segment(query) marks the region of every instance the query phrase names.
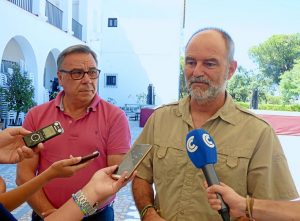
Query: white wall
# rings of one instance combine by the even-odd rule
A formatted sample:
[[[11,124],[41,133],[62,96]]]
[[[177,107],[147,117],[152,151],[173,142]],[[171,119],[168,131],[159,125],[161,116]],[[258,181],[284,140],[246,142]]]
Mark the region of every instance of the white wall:
[[[47,57],[50,51],[55,49],[61,51],[68,46],[74,44],[83,43],[83,42],[55,27],[47,23],[37,16],[30,13],[7,1],[0,0],[0,26],[1,30],[0,41],[0,58],[3,59],[4,50],[8,42],[12,39],[16,39],[19,46],[23,51],[25,61],[29,72],[34,73],[34,78],[35,80],[34,85],[36,90],[35,92],[36,100],[39,104],[44,102],[43,91],[43,83],[44,81],[43,76]],[[14,52],[12,51],[7,54],[14,54]]]
[[[167,103],[178,99],[179,58],[180,34],[182,15],[182,6],[180,0],[166,0],[162,1],[156,0],[146,0],[142,1],[136,0],[111,0],[113,1],[102,0],[101,47],[100,65],[102,73],[100,80],[100,93],[102,97],[106,98],[110,97],[115,99],[120,106],[126,103],[136,103],[136,94],[147,93],[147,86],[152,83],[155,88],[156,99],[156,104]],[[118,83],[117,88],[108,88],[104,87],[104,73],[118,73]],[[118,18],[118,27],[107,27],[108,18],[114,18]]]
[[[98,55],[101,72],[99,83],[99,94],[105,99],[110,97],[115,99],[120,107],[126,103],[137,103],[136,94],[147,93],[148,84],[154,84],[156,97],[156,104],[167,103],[178,99],[179,57],[179,52],[182,15],[182,0],[166,0],[162,1],[156,0],[91,0],[87,1],[78,0],[79,11],[75,15],[83,25],[83,39]],[[7,1],[0,0],[0,27],[2,31],[0,37],[0,58],[3,59],[4,50],[10,40],[15,40],[23,54],[29,73],[33,73],[34,77],[35,94],[38,105],[44,102],[43,92],[44,88],[44,70],[47,63],[47,56],[54,51],[59,52],[72,44],[85,43],[72,36],[72,33],[63,31],[47,23],[44,16],[39,17],[30,13]],[[104,73],[118,73],[118,88],[104,88]],[[118,17],[118,28],[107,28],[107,21],[108,17]],[[58,5],[70,10],[70,1],[61,5],[61,0],[53,1]],[[38,11],[37,15],[43,15],[42,11]],[[58,52],[53,56],[56,60]],[[5,55],[13,54],[14,50]]]
[[[299,171],[300,166],[300,162],[299,158],[300,154],[300,136],[286,136],[280,135],[279,138],[281,143],[289,165],[290,170],[292,175],[299,194],[300,194],[300,169]]]
[[[24,61],[24,56],[20,50],[19,49],[17,43],[14,39],[12,39],[8,42],[9,46],[10,47],[5,48],[3,57],[1,58],[4,60],[12,61],[15,62],[19,62],[19,60],[15,58],[23,59]]]

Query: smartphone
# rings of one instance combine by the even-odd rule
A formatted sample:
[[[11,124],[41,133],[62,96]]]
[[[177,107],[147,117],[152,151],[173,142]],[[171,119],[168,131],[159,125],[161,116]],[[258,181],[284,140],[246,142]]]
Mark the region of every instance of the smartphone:
[[[123,160],[111,176],[115,179],[119,179],[123,173],[123,172],[127,171],[128,172],[127,177],[130,177],[137,168],[142,161],[145,157],[150,151],[152,147],[152,145],[148,144],[137,144],[136,146],[135,144],[125,156]]]
[[[63,133],[64,131],[60,123],[61,122],[56,121],[55,122],[47,126],[29,134],[24,136],[23,139],[25,143],[25,145],[31,148],[35,147],[37,145],[42,142],[44,142],[54,137]]]
[[[80,161],[77,163],[72,165],[76,165],[84,163],[87,161],[97,157],[101,154],[100,153],[99,151],[94,151],[93,153],[82,157]]]

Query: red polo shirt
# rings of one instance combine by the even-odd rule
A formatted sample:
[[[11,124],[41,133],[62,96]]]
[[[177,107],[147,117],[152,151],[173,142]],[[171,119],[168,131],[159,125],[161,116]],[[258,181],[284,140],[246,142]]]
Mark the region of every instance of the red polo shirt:
[[[55,179],[45,185],[43,189],[49,201],[57,208],[63,205],[71,196],[71,194],[76,192],[84,186],[90,179],[96,171],[107,166],[107,156],[110,155],[126,153],[130,147],[131,137],[128,122],[125,113],[115,106],[105,101],[96,95],[91,104],[88,108],[86,113],[82,118],[75,120],[68,115],[64,114],[61,99],[64,93],[61,91],[55,99],[31,109],[27,114],[24,122],[23,127],[29,130],[34,131],[46,126],[56,121],[60,122],[64,130],[64,133],[49,140],[44,143],[44,150],[40,152],[40,157],[37,172],[40,173],[49,167],[53,163],[59,160],[69,158],[70,155],[77,156],[83,156],[91,153],[98,149],[100,156],[95,159],[85,168],[80,170],[73,177]]]

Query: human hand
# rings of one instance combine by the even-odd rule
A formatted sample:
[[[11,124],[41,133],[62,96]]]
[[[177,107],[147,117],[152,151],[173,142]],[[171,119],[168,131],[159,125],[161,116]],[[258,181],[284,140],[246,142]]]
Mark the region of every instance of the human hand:
[[[241,217],[245,216],[246,204],[246,199],[238,194],[231,188],[223,183],[220,183],[220,185],[213,185],[207,188],[207,184],[205,181],[205,186],[207,189],[207,193],[208,201],[213,210],[220,210],[221,208],[221,200],[217,198],[216,192],[217,193],[221,194],[223,199],[230,209],[230,215],[233,217]]]
[[[115,165],[98,170],[93,176],[89,182],[83,189],[84,192],[88,194],[93,196],[95,195],[96,196],[96,200],[97,202],[104,201],[117,192],[129,182],[134,178],[137,172],[135,171],[131,177],[127,178],[126,179],[127,173],[128,172],[124,172],[118,180],[113,179],[111,175],[113,174],[117,167],[117,165]]]
[[[3,193],[7,192],[6,191],[6,183],[4,179],[0,176],[0,194]]]
[[[22,138],[25,135],[31,133],[31,132],[21,127],[17,128],[8,128],[0,132],[0,163],[8,164],[9,163],[17,163],[21,161],[26,158],[29,158],[33,157],[34,153],[38,152],[43,148],[43,144],[41,143],[36,147],[32,149],[33,148],[26,147]]]
[[[81,160],[81,157],[76,157],[70,156],[70,159],[66,159],[55,162],[44,172],[47,172],[48,174],[48,178],[49,180],[54,178],[63,177],[69,177],[73,175],[79,170],[87,166],[91,160],[81,164],[73,165],[77,163]]]

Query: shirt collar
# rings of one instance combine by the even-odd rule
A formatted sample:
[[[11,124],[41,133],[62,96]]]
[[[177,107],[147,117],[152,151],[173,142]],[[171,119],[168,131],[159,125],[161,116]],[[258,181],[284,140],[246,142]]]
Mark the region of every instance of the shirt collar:
[[[224,105],[211,117],[208,121],[216,119],[218,117],[227,122],[234,125],[236,124],[238,120],[236,117],[236,105],[233,100],[230,94],[226,92],[226,97]],[[177,116],[182,116],[182,119],[188,123],[191,127],[193,127],[193,123],[190,112],[190,104],[189,106],[190,100],[190,96],[186,96],[179,101],[179,107],[177,112]]]
[[[189,106],[190,100],[190,96],[187,96],[183,98],[179,101],[179,107],[178,109],[177,116],[182,116],[182,119],[186,122],[193,128],[193,123],[192,118],[190,112],[190,104]]]
[[[56,97],[54,103],[55,101],[55,106],[58,108],[62,111],[64,111],[64,109],[62,100],[64,95],[64,91],[61,91],[61,93],[60,91]]]
[[[64,111],[63,101],[64,93],[65,95],[64,91],[62,91],[56,96],[55,101],[55,106],[61,110],[59,111]],[[96,111],[96,107],[98,103],[99,103],[101,99],[99,95],[97,94],[96,94],[93,99],[91,103],[87,108],[86,112],[88,113],[90,111]]]
[[[236,124],[238,120],[236,117],[236,105],[233,100],[233,99],[230,94],[226,91],[226,97],[224,105],[208,120],[211,120],[215,119],[219,117],[223,120],[229,123],[234,125]]]

